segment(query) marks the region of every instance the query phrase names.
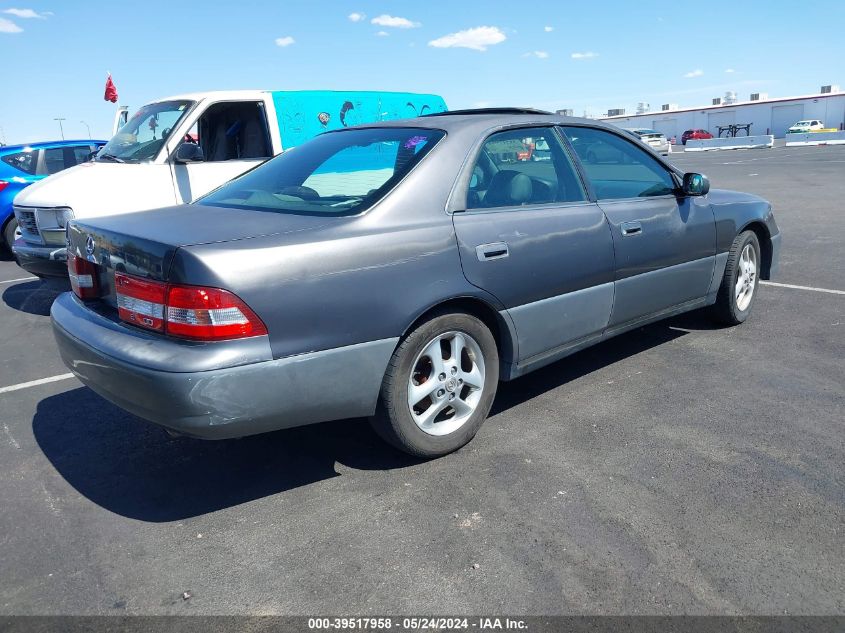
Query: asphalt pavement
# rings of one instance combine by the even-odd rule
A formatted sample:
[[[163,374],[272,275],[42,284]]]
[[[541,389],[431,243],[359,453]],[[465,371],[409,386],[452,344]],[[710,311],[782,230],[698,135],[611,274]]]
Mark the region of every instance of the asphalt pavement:
[[[30,280],[13,262],[0,262],[0,614],[407,614],[411,613],[610,614],[845,614],[845,567],[842,548],[845,519],[845,293],[845,268],[845,147],[781,149],[675,154],[670,159],[685,170],[705,172],[714,186],[749,191],[770,199],[784,235],[780,283],[815,289],[761,286],[753,314],[743,326],[721,329],[697,312],[638,329],[501,387],[491,416],[470,446],[432,462],[413,460],[382,444],[363,420],[340,421],[231,441],[179,440],[109,404],[65,374],[49,329],[49,304],[63,287]],[[24,383],[52,377],[54,382],[20,387]]]

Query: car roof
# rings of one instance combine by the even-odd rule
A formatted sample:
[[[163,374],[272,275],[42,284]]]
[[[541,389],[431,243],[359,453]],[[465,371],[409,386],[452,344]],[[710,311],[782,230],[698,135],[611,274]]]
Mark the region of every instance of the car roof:
[[[5,146],[0,147],[0,153],[5,154],[14,152],[25,151],[36,149],[41,149],[83,145],[102,144],[108,143],[104,140],[79,139],[78,140],[47,141]]]
[[[593,119],[563,116],[544,111],[525,108],[486,108],[469,110],[453,110],[420,117],[362,124],[358,128],[389,127],[414,127],[443,130],[447,132],[465,131],[480,134],[486,131],[502,127],[520,126],[587,125],[616,132],[623,131],[619,127]],[[343,128],[330,133],[354,128]]]

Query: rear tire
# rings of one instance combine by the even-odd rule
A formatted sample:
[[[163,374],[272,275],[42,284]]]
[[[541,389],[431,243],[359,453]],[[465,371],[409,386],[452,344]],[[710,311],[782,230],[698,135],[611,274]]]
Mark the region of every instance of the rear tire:
[[[475,435],[490,411],[498,385],[499,361],[495,339],[484,323],[472,315],[460,313],[441,313],[422,324],[405,337],[394,352],[384,377],[376,413],[370,422],[377,434],[396,448],[417,457],[438,457],[454,451],[468,443]]]
[[[3,230],[2,242],[2,251],[5,256],[12,258],[13,256],[13,252],[12,247],[15,240],[18,227],[17,219],[13,216],[7,223]]]
[[[744,231],[737,236],[729,252],[728,259],[722,281],[718,291],[716,303],[712,306],[712,315],[718,322],[728,325],[736,325],[745,321],[749,316],[757,295],[761,262],[761,251],[757,235],[752,231]]]

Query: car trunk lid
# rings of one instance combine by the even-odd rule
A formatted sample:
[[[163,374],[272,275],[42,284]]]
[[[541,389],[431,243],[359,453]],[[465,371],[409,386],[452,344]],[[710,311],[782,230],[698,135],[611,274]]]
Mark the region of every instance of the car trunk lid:
[[[189,205],[87,220],[76,220],[68,223],[68,257],[76,256],[94,264],[99,287],[98,293],[100,302],[114,309],[117,305],[113,276],[118,272],[157,281],[166,281],[176,251],[182,247],[247,239],[276,234],[290,234],[297,239],[342,218],[295,215],[247,209],[194,205]]]

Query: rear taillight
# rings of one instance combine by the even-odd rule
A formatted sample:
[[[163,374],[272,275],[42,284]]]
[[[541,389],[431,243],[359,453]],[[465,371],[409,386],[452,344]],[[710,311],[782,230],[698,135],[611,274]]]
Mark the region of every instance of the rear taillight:
[[[164,317],[167,289],[166,284],[134,277],[119,273],[115,273],[115,289],[119,314],[120,318],[125,321],[152,330],[164,332]]]
[[[94,299],[99,297],[99,286],[97,273],[95,264],[77,256],[69,255],[67,261],[69,277],[73,292],[82,299]]]
[[[242,338],[267,334],[266,327],[260,319],[243,301],[233,294],[222,289],[167,284],[138,278],[118,273],[114,276],[120,319],[147,329],[158,331],[177,337],[198,340],[218,340]]]

